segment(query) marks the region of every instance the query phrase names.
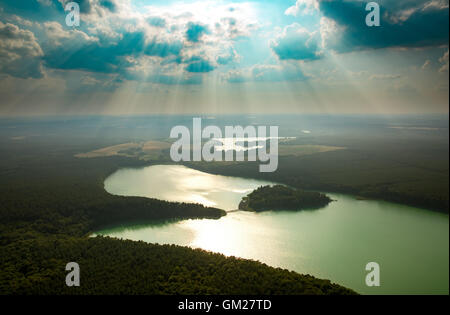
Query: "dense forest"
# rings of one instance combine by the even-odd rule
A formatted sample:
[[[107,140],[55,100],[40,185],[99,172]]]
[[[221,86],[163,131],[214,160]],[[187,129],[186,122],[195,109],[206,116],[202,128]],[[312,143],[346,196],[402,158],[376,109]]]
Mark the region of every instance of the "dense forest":
[[[75,140],[61,142],[47,140],[0,143],[0,174],[0,271],[0,294],[324,294],[354,294],[354,292],[335,284],[309,276],[270,267],[257,262],[227,257],[198,250],[174,246],[164,246],[99,237],[93,238],[88,236],[94,228],[136,220],[168,220],[188,218],[218,218],[226,213],[222,210],[191,204],[174,203],[145,198],[112,196],[105,191],[103,185],[104,179],[118,168],[144,166],[144,161],[122,157],[113,157],[89,159],[74,158],[74,154],[98,147],[99,143],[91,145],[81,144]],[[81,271],[81,287],[71,288],[65,286],[66,264],[72,261],[79,263]]]
[[[171,245],[155,245],[142,242],[127,241],[101,237],[89,238],[46,237],[15,242],[3,247],[0,259],[0,294],[187,294],[191,295],[204,294],[243,294],[248,295],[293,294],[355,294],[354,292],[325,280],[320,280],[311,276],[274,268],[257,262],[214,254],[209,252]],[[80,267],[80,287],[66,287],[65,282],[65,265],[70,261],[76,261]]]
[[[262,212],[260,211],[275,210],[292,210],[315,209],[322,208],[332,201],[329,197],[324,194],[316,192],[312,192],[289,188],[290,187],[280,185],[269,186],[261,186],[243,198],[239,205],[239,210]]]

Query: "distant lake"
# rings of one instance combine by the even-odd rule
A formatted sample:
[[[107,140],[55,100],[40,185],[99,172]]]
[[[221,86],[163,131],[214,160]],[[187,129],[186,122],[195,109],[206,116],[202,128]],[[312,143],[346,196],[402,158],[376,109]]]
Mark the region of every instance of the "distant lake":
[[[173,244],[192,247],[260,261],[274,267],[280,267],[321,278],[325,278],[365,294],[449,294],[449,216],[444,214],[382,201],[360,200],[348,195],[329,193],[330,197],[336,201],[319,210],[294,212],[273,212],[255,213],[236,211],[241,198],[259,186],[272,183],[255,180],[214,175],[176,165],[158,165],[137,169],[120,169],[105,180],[105,189],[112,194],[130,196],[142,196],[172,201],[195,202],[232,211],[219,220],[187,220],[175,222],[155,222],[151,224],[126,225],[100,230],[96,234],[134,240],[142,240],[150,243]],[[381,287],[371,288],[365,285],[365,265],[370,262],[378,262],[381,268]]]

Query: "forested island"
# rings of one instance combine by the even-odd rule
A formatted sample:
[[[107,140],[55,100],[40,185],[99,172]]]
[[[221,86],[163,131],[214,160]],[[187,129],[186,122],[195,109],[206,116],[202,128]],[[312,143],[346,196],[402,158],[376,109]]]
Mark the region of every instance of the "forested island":
[[[268,185],[269,186],[261,186],[245,197],[244,196],[239,205],[239,210],[258,212],[272,210],[293,210],[316,209],[324,207],[333,200],[324,194],[316,192],[312,192],[291,188],[281,185],[276,185],[272,186]]]

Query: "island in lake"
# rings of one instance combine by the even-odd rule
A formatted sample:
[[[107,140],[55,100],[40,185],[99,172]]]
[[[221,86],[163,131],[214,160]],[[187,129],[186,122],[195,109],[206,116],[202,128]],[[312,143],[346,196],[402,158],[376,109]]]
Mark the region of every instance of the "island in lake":
[[[268,185],[269,186],[263,186],[258,188],[242,199],[239,205],[239,210],[258,212],[272,210],[293,210],[316,209],[324,207],[333,200],[324,194],[316,192],[312,192],[291,188],[281,185],[276,185],[272,186]]]

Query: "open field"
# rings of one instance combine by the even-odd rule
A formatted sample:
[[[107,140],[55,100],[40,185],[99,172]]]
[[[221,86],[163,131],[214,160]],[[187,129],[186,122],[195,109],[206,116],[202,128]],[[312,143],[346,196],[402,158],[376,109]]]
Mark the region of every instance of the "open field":
[[[138,158],[144,160],[151,160],[157,158],[161,154],[163,150],[170,148],[170,143],[166,142],[158,141],[146,141],[148,142],[136,143],[127,143],[110,146],[103,148],[98,149],[85,153],[80,153],[75,155],[76,157],[81,158],[88,158],[107,157],[116,156],[133,157]]]

